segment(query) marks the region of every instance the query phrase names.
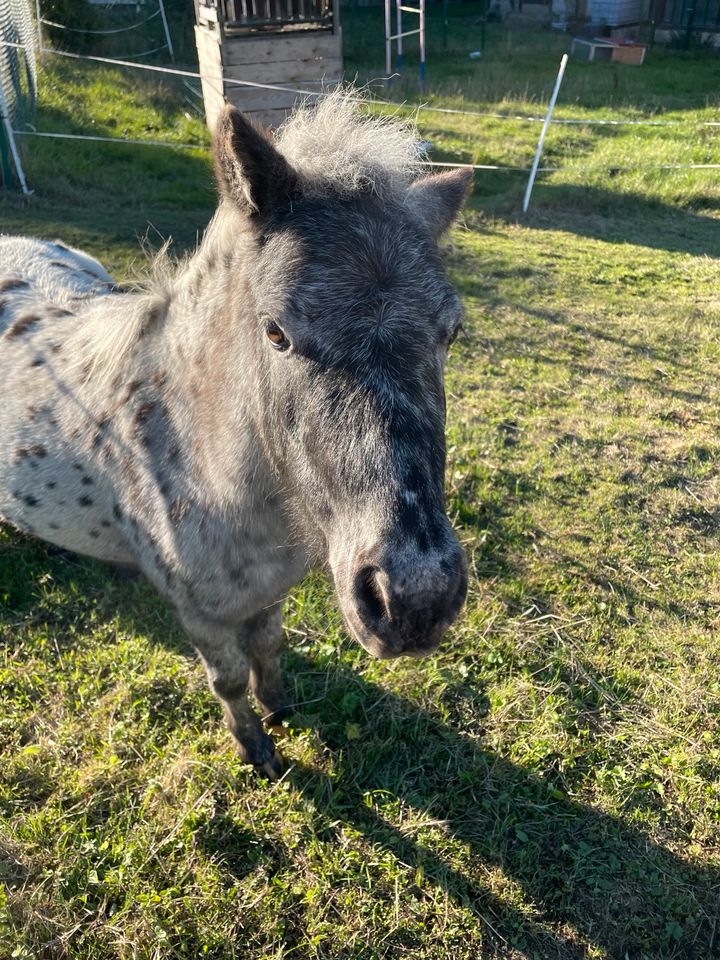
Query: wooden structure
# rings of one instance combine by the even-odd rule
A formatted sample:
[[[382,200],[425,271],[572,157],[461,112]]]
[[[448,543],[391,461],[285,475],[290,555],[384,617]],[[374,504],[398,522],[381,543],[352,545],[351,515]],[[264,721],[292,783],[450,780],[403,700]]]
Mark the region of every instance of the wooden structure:
[[[571,55],[573,58],[583,60],[587,62],[601,61],[611,61],[613,53],[613,46],[603,38],[588,40],[577,37],[572,39],[571,50]]]
[[[195,32],[206,117],[211,131],[224,101],[228,101],[266,125],[274,127],[280,124],[297,101],[303,99],[302,91],[315,92],[338,83],[342,73],[342,50],[338,0],[195,0],[196,22]],[[245,81],[246,86],[231,81]],[[268,89],[263,84],[281,89]]]
[[[622,63],[628,65],[643,65],[646,51],[646,45],[627,41],[621,41],[608,38],[597,38],[589,40],[574,37],[571,47],[571,54],[574,58],[590,62],[603,60]]]

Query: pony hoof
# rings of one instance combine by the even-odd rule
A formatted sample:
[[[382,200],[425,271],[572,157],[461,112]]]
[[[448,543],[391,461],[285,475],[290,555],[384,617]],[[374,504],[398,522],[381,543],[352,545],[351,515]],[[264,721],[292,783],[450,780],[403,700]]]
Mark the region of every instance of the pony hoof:
[[[262,764],[256,765],[257,771],[265,776],[272,781],[278,780],[284,772],[285,768],[281,755],[276,751],[269,760]]]

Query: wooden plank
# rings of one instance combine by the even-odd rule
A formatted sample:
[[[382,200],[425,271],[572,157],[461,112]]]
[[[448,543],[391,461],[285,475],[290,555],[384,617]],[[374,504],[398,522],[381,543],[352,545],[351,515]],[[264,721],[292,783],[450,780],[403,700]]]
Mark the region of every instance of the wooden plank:
[[[300,60],[237,66],[226,65],[225,77],[241,80],[247,80],[258,83],[306,85],[305,82],[326,80],[330,82],[339,80],[342,75],[342,61],[338,58],[326,58],[315,60]]]
[[[276,35],[271,38],[230,38],[226,36],[223,45],[223,57],[226,64],[230,66],[288,61],[323,59],[340,59],[342,55],[340,38],[332,33],[309,31],[295,33],[291,35]]]
[[[619,44],[613,48],[612,61],[622,63],[628,65],[642,65],[644,61],[646,49],[645,45],[639,44]]]
[[[221,49],[218,37],[207,29],[196,25],[194,29],[195,35],[201,84],[206,121],[209,129],[213,131],[218,116],[224,105],[224,90],[223,67],[221,57]]]
[[[201,23],[218,23],[218,13],[216,8],[208,6],[204,4],[200,4],[198,8],[198,21]]]
[[[257,91],[227,89],[226,94],[227,100],[236,106],[239,110],[250,113],[260,110],[276,110],[283,109],[288,110],[292,108],[296,99],[296,95],[282,92],[261,90]]]
[[[291,111],[288,109],[283,108],[274,110],[254,111],[250,114],[251,118],[263,126],[272,129],[276,128],[282,124]]]
[[[225,88],[223,72],[221,65],[209,64],[201,64],[200,75],[201,73],[201,81],[207,81],[208,85],[214,86],[222,96]]]
[[[303,96],[290,91],[279,91],[254,88],[242,88],[226,85],[225,92],[227,99],[244,112],[249,112],[269,110],[291,109],[295,104],[303,101]],[[321,84],[306,84],[309,90],[313,88],[320,92]]]
[[[208,62],[213,62],[222,63],[221,50],[220,44],[204,29],[196,26],[195,31],[196,47],[198,54],[198,58],[202,57]]]
[[[194,25],[194,34],[196,39],[196,43],[212,43],[219,44],[219,36],[213,25]]]
[[[199,55],[201,51],[207,56],[211,56],[221,62],[220,43],[220,38],[218,33],[196,25],[194,29],[197,50]]]
[[[203,96],[205,99],[205,92],[213,96],[224,100],[225,94],[222,75],[209,70],[203,70],[201,73],[201,84],[203,91]]]
[[[220,88],[214,85],[209,84],[207,80],[201,80],[204,107],[207,126],[211,133],[214,131],[216,123],[220,113],[224,107],[225,101]]]
[[[212,77],[214,80],[219,81],[222,89],[223,73],[223,66],[220,57],[219,46],[216,44],[209,45],[202,41],[197,46],[199,71],[201,75],[201,79],[204,77]]]

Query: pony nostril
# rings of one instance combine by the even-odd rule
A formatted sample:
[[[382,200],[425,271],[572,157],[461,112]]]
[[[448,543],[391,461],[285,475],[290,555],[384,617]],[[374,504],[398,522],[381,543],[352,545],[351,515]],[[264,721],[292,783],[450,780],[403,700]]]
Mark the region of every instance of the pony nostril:
[[[448,626],[453,622],[465,598],[467,579],[464,557],[459,549],[442,564],[435,558],[413,558],[414,564],[398,562],[391,558],[384,563],[359,565],[352,576],[346,610],[349,624],[360,630],[359,637],[364,644],[370,634],[372,641],[368,649],[385,658],[402,654],[421,655],[435,649]]]
[[[385,599],[377,579],[378,569],[367,565],[359,571],[355,579],[355,598],[362,618],[366,625],[377,625],[383,618],[388,616]]]

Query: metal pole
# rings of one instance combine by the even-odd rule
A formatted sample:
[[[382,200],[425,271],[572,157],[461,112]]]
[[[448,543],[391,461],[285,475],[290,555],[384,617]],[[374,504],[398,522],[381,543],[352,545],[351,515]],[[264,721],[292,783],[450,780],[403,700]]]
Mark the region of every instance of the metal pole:
[[[443,0],[443,45],[444,49],[447,49],[448,43],[449,14],[449,0]]]
[[[688,18],[687,23],[683,46],[685,50],[689,50],[695,13],[695,0],[689,0],[687,11]]]
[[[3,125],[0,125],[0,172],[2,176],[2,183],[9,188],[11,184],[12,173],[10,163],[8,146],[4,130]]]
[[[424,92],[425,86],[425,0],[419,0],[419,8],[420,32],[419,36],[420,44],[420,82],[421,88]]]
[[[655,41],[656,23],[657,11],[656,0],[650,0],[649,17],[649,34],[648,41],[649,51],[653,53]]]
[[[392,57],[391,46],[391,0],[385,0],[385,68],[386,78],[385,82],[388,89],[391,84],[391,78],[392,66],[391,61]]]
[[[28,188],[24,175],[17,146],[15,142],[12,126],[10,122],[5,94],[1,82],[0,85],[0,119],[4,127],[16,170],[23,194],[29,195],[33,192]]]
[[[402,70],[403,62],[403,46],[402,23],[402,0],[395,0],[396,4],[396,23],[397,43],[396,68],[399,73]]]
[[[163,0],[158,0],[167,45],[170,55],[171,61],[175,62],[174,52],[165,11]]]
[[[42,56],[43,50],[43,42],[42,17],[41,13],[40,0],[36,0],[36,18],[37,24],[38,46],[38,51]]]
[[[523,213],[527,212],[543,146],[546,133],[549,126],[552,114],[563,77],[568,60],[568,55],[564,54],[561,60],[559,69],[548,109],[541,131],[526,189],[524,197],[523,208]]]

